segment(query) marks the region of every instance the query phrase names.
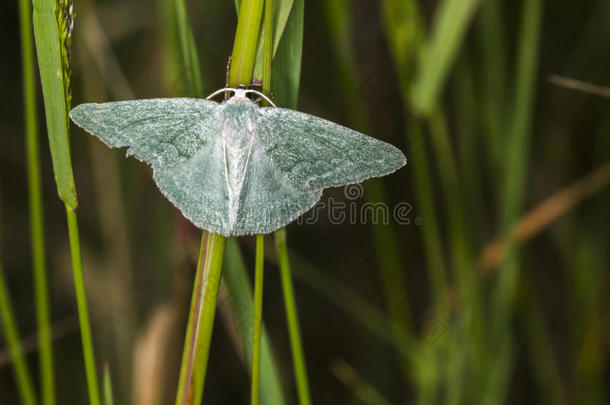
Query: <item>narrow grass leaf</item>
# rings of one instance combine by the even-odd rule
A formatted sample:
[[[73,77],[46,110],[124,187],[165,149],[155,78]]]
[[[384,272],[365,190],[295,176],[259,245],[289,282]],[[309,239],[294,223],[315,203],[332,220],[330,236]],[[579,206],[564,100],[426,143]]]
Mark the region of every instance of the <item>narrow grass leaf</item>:
[[[260,401],[261,345],[262,323],[264,272],[264,235],[258,234],[256,238],[255,280],[254,308],[252,342],[252,357],[251,390],[251,405],[258,405]]]
[[[77,201],[70,154],[68,111],[71,99],[70,86],[71,60],[71,37],[74,21],[74,10],[71,0],[34,0],[33,5],[33,22],[44,100],[48,135],[58,193],[65,205],[67,218],[78,311],[90,405],[98,405],[100,400],[95,360],[86,297],[77,219],[76,215]]]
[[[77,208],[77,199],[73,176],[70,153],[68,109],[69,93],[68,95],[69,84],[64,73],[69,67],[65,66],[65,58],[61,56],[67,53],[64,49],[65,43],[70,38],[73,19],[71,3],[68,7],[63,0],[61,7],[56,0],[33,0],[33,20],[38,60],[44,99],[48,135],[55,177],[59,196],[66,205],[72,209]],[[64,21],[63,28],[58,24],[58,20]]]
[[[112,387],[112,382],[110,370],[108,363],[104,364],[104,375],[103,379],[104,393],[104,405],[114,405],[114,399]]]
[[[178,39],[180,44],[181,70],[185,75],[186,79],[186,95],[194,97],[201,97],[203,92],[200,71],[200,67],[197,53],[193,34],[187,14],[186,9],[185,0],[174,0],[174,9],[176,20],[176,26],[178,30]]]
[[[4,334],[12,360],[18,390],[21,400],[24,405],[37,405],[37,401],[33,381],[25,359],[23,350],[18,332],[13,309],[10,300],[9,294],[4,275],[2,265],[0,262],[0,320]]]
[[[295,298],[290,265],[287,248],[285,227],[275,232],[275,239],[283,291],[285,308],[289,332],[297,390],[300,405],[309,405],[312,403],[307,374],[307,369],[305,359]]]
[[[372,225],[372,232],[376,255],[379,275],[387,307],[391,315],[395,339],[399,345],[403,342],[410,339],[411,314],[404,274],[393,226],[380,222]],[[348,1],[334,1],[326,3],[325,8],[328,24],[332,34],[331,36],[339,68],[340,80],[342,84],[350,119],[357,125],[357,129],[365,133],[369,132],[369,126],[364,105],[357,93],[356,86],[356,63],[349,39],[351,31],[351,8]],[[366,200],[373,203],[387,201],[387,197],[384,182],[380,179],[372,179],[364,184]],[[409,375],[408,364],[400,357],[405,377]]]
[[[53,405],[55,401],[55,388],[53,364],[53,355],[51,339],[50,313],[45,246],[43,209],[37,107],[35,62],[33,44],[33,35],[31,1],[27,0],[19,0],[21,37],[25,130],[28,183],[28,191],[30,215],[30,236],[35,296],[39,351],[39,364],[41,387],[41,397],[43,405]]]
[[[422,46],[418,69],[417,77],[410,95],[412,105],[416,111],[424,115],[431,114],[436,105],[439,95],[446,81],[447,76],[452,66],[471,20],[479,4],[479,0],[445,0],[440,3],[436,12],[431,38]]]
[[[272,66],[272,74],[273,80],[271,84],[271,91],[275,96],[274,101],[277,106],[296,109],[297,105],[301,72],[303,41],[304,13],[304,0],[295,0],[280,43]]]
[[[268,31],[272,31],[272,58],[276,55],[278,48],[290,16],[292,9],[295,0],[275,0],[273,3],[273,26],[269,29],[264,26],[263,27],[258,45],[253,76],[253,81],[264,80],[263,73],[265,46],[265,37]]]
[[[239,246],[235,238],[228,238],[225,256],[225,269],[223,277],[231,302],[231,308],[236,318],[248,365],[247,369],[252,370],[252,345],[248,343],[252,334],[252,320],[254,316],[253,297],[248,274]],[[282,389],[277,367],[274,360],[270,342],[267,336],[263,325],[262,333],[261,352],[261,397],[263,404],[276,404],[281,405],[286,403]]]

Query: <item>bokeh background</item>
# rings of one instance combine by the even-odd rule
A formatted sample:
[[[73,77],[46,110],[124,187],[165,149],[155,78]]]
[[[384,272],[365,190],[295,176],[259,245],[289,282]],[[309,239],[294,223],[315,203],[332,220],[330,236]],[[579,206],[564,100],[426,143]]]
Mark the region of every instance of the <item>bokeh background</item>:
[[[442,15],[459,21],[459,1],[308,0],[305,5],[304,41],[299,109],[363,131],[399,147],[410,161],[404,169],[382,180],[365,182],[364,188],[326,190],[322,202],[346,203],[345,211],[362,213],[366,202],[408,207],[400,221],[332,221],[323,208],[315,223],[290,224],[287,231],[312,396],[316,404],[496,403],[551,404],[606,404],[610,399],[610,315],[608,302],[610,243],[610,104],[607,90],[567,80],[610,85],[610,4],[607,0],[559,1],[468,1],[463,35],[444,37],[436,30]],[[97,361],[110,365],[117,404],[170,404],[174,396],[200,234],[158,193],[149,168],[73,127],[70,143],[78,194],[85,271]],[[72,56],[73,103],[184,95],[184,73],[172,66],[167,43],[166,1],[77,1]],[[2,97],[0,101],[0,255],[30,368],[37,371],[36,339],[30,250],[17,1],[4,1],[0,15]],[[56,193],[44,127],[41,121],[44,209],[50,282],[58,404],[83,404],[87,398],[64,212]],[[223,284],[213,337],[204,403],[247,403],[250,387],[236,308]],[[198,0],[186,2],[200,60],[202,81],[206,94],[223,87],[236,24],[234,1]],[[296,402],[292,364],[273,238],[268,236],[263,316],[288,405]],[[0,404],[15,404],[19,401],[5,340],[0,333]],[[245,265],[252,276],[255,239],[246,236],[237,241]],[[421,56],[439,37],[452,56],[448,62],[430,51],[427,62]],[[434,69],[447,65],[436,82]]]

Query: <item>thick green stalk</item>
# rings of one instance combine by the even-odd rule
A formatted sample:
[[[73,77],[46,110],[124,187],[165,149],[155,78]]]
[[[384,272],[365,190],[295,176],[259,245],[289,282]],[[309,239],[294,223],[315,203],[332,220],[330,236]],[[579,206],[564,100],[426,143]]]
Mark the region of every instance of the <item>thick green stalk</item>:
[[[249,86],[251,82],[255,59],[263,7],[263,0],[243,0],[240,5],[238,22],[235,37],[234,45],[231,62],[229,81],[229,87]]]
[[[225,238],[220,235],[204,232],[202,239],[191,303],[184,346],[177,395],[175,405],[191,405],[200,403],[203,393],[217,300],[217,296],[220,283],[225,243]]]
[[[36,405],[37,401],[33,382],[25,360],[20,338],[18,333],[13,310],[10,301],[9,293],[7,288],[1,263],[0,264],[0,317],[9,351],[12,359],[17,385],[21,400],[24,405]]]
[[[78,225],[77,218],[75,212],[66,206],[66,211],[69,235],[71,254],[77,304],[83,351],[85,362],[86,376],[90,402],[93,405],[99,405],[100,398],[91,331],[84,279]]]
[[[299,405],[310,405],[311,401],[304,354],[302,343],[295,298],[293,288],[291,272],[286,243],[286,232],[284,227],[275,232],[275,238],[284,295],[285,308],[289,331],[292,354],[299,401]]]
[[[251,405],[259,405],[260,379],[261,347],[262,323],[263,291],[264,267],[264,235],[257,235],[256,242],[255,280],[253,330],[252,356],[251,399]]]
[[[42,402],[46,405],[53,405],[55,401],[53,366],[53,359],[51,337],[47,275],[45,248],[41,177],[37,110],[36,101],[35,74],[35,64],[33,44],[33,33],[31,4],[29,0],[19,0],[21,36],[24,106],[25,118],[26,155],[28,171],[28,186],[30,217],[31,249],[35,292],[39,351],[39,364],[42,389]]]

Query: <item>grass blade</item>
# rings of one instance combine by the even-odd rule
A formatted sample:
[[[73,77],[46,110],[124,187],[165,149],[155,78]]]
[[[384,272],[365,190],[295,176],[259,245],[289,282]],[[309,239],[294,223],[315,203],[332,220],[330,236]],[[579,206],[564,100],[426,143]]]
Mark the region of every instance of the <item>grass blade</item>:
[[[432,35],[429,41],[424,44],[418,65],[418,75],[410,95],[412,105],[416,111],[424,115],[431,114],[436,105],[440,92],[445,84],[448,73],[453,64],[470,22],[479,4],[479,0],[444,0],[438,7]]]
[[[276,54],[272,68],[272,73],[273,81],[271,85],[272,92],[275,96],[274,100],[275,104],[281,107],[296,109],[300,82],[303,44],[304,8],[304,0],[295,0],[285,29]]]
[[[290,338],[297,389],[300,405],[310,405],[311,401],[304,354],[294,292],[286,242],[286,233],[285,228],[282,228],[275,232],[275,236],[276,246],[284,295],[285,306]]]
[[[264,262],[264,235],[257,235],[256,240],[255,281],[254,306],[252,355],[251,400],[251,405],[258,405],[260,396],[260,382],[261,344],[262,322],[263,290]]]
[[[393,225],[381,223],[372,223],[372,233],[374,246],[376,251],[377,267],[387,307],[391,316],[394,330],[395,339],[398,346],[411,339],[411,333],[410,328],[412,324],[411,314],[404,274]],[[340,77],[348,108],[350,120],[356,125],[356,129],[364,133],[369,133],[369,125],[364,104],[358,96],[356,87],[357,77],[356,64],[349,40],[351,29],[351,10],[347,1],[326,2],[325,9],[339,69]],[[387,201],[385,184],[382,179],[371,179],[365,183],[365,194],[367,201],[374,203]],[[409,376],[408,365],[403,361],[402,364],[405,376]]]
[[[64,74],[58,75],[58,72],[64,72],[69,69],[62,58],[65,46],[71,34],[71,26],[63,27],[69,30],[62,33],[58,20],[71,24],[73,19],[65,19],[66,2],[62,1],[62,8],[57,0],[33,0],[33,21],[41,80],[44,99],[47,127],[55,177],[59,196],[66,205],[72,209],[77,208],[77,200],[70,155],[68,110],[69,104],[68,84]]]
[[[114,400],[112,387],[112,383],[109,365],[106,363],[104,367],[104,377],[103,381],[104,391],[104,405],[114,405]]]
[[[68,110],[70,106],[70,67],[71,36],[74,19],[74,11],[70,0],[35,0],[33,14],[34,30],[44,99],[47,127],[55,177],[59,196],[65,204],[69,234],[76,294],[90,405],[99,405],[100,398],[85,290],[77,220],[75,210],[77,206],[76,194],[70,155]]]
[[[26,155],[28,171],[28,190],[30,214],[30,238],[34,281],[39,351],[39,364],[41,385],[42,403],[46,405],[53,405],[55,401],[55,393],[53,367],[53,356],[51,340],[50,315],[45,247],[41,176],[36,92],[35,83],[35,64],[33,44],[33,35],[31,2],[27,0],[20,0],[19,4],[21,35],[23,82],[25,121]]]
[[[199,62],[197,54],[192,30],[186,12],[185,0],[175,0],[174,3],[176,20],[176,24],[178,29],[178,37],[180,45],[180,54],[182,62],[183,71],[186,76],[186,81],[187,95],[194,96],[201,96],[203,90],[202,85]]]
[[[263,81],[262,85],[263,93],[270,95],[271,71],[273,52],[273,4],[273,0],[265,0],[264,28],[262,34],[264,49],[264,53],[262,65],[263,74],[262,77]],[[255,72],[257,64],[255,61]]]
[[[21,399],[24,405],[36,405],[37,401],[33,381],[25,360],[23,351],[15,320],[14,314],[4,276],[2,265],[0,262],[0,317],[9,351],[12,359],[18,389]]]
[[[295,0],[289,19],[272,68],[272,91],[275,95],[275,104],[282,107],[296,108],[297,104],[300,79],[303,41],[304,11],[304,0]],[[284,227],[275,232],[275,240],[278,253],[289,333],[299,402],[302,405],[309,405],[311,400],[305,362],[297,311],[294,295],[286,241],[286,231]]]
[[[236,239],[232,238],[227,240],[225,263],[225,269],[223,278],[231,300],[231,306],[236,318],[248,365],[248,370],[252,370],[252,345],[248,344],[249,339],[252,334],[252,321],[254,314],[252,292],[247,270],[238,245]],[[278,372],[274,362],[270,344],[263,325],[261,347],[261,394],[263,403],[281,405],[286,403],[282,391]]]
[[[99,392],[93,347],[91,329],[90,325],[84,280],[78,225],[76,213],[66,205],[66,211],[69,235],[71,255],[76,296],[79,320],[85,365],[86,375],[90,401],[91,405],[99,405]]]
[[[262,29],[257,51],[253,76],[255,81],[262,80],[264,83],[264,74],[263,70],[265,54],[265,43],[267,32],[272,32],[272,45],[271,58],[275,57],[282,37],[290,17],[294,2],[294,0],[279,0],[276,2],[272,2],[271,11],[271,20],[272,26],[268,28],[264,25]]]
[[[513,310],[513,304],[518,286],[519,274],[518,258],[514,248],[514,240],[510,236],[510,227],[517,218],[522,207],[525,191],[526,171],[531,122],[534,104],[536,74],[538,62],[538,50],[542,17],[543,0],[531,0],[523,3],[516,72],[516,87],[510,133],[507,143],[506,174],[502,191],[501,224],[503,233],[509,237],[507,248],[508,254],[500,272],[496,291],[494,292],[492,337],[501,345],[505,345],[504,341],[511,338],[506,332]],[[492,388],[496,385],[504,386],[509,375],[506,369],[510,369],[510,357],[507,364],[499,362],[491,374],[496,376],[497,380],[489,383]],[[503,393],[501,389],[493,389],[491,393],[498,393],[498,400]]]

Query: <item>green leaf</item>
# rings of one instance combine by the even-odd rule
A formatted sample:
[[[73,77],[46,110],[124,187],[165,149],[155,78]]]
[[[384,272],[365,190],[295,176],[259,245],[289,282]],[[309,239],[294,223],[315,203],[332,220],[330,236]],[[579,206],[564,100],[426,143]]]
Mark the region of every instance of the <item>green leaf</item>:
[[[33,0],[33,19],[35,36],[44,100],[47,128],[56,184],[59,196],[66,205],[72,209],[77,208],[77,200],[70,155],[68,107],[69,99],[66,71],[70,67],[65,65],[67,54],[65,47],[71,33],[68,25],[68,32],[61,31],[58,22],[58,15],[66,11],[53,0]]]
[[[295,0],[277,0],[274,4],[273,39],[273,56],[275,57],[277,51],[290,17],[292,8]],[[261,81],[263,78],[264,43],[266,31],[263,26],[258,44],[253,77],[253,81]]]
[[[301,71],[303,40],[304,12],[304,0],[294,0],[294,4],[283,35],[283,39],[280,43],[272,67],[272,93],[276,95],[274,101],[277,106],[296,109],[297,105]]]

